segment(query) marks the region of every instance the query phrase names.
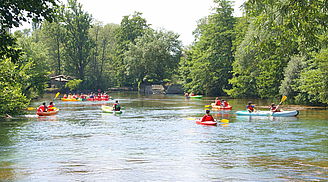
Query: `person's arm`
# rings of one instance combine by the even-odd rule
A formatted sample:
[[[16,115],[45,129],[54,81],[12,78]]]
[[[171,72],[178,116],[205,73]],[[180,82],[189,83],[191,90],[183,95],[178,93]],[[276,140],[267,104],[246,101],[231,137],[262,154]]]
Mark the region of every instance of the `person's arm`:
[[[204,115],[201,120],[201,122],[205,121],[206,117],[206,115]]]

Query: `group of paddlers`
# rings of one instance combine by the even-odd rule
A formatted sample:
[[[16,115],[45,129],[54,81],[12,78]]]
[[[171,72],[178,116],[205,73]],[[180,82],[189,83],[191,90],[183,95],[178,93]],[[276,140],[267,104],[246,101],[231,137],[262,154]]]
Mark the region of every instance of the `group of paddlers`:
[[[54,108],[55,104],[52,102],[50,102],[48,106],[47,106],[45,102],[43,104],[38,107],[37,112],[45,112],[54,111],[55,110],[55,106]]]
[[[74,94],[68,93],[70,94],[64,94],[63,98],[66,99],[86,99],[105,100],[112,99],[111,96],[110,96],[105,93],[98,93],[98,94],[90,92],[92,93],[88,94],[82,94],[84,93],[78,94]]]
[[[228,107],[229,105],[229,104],[226,100],[222,99],[221,101],[218,97],[216,97],[215,102],[214,102],[216,106]]]

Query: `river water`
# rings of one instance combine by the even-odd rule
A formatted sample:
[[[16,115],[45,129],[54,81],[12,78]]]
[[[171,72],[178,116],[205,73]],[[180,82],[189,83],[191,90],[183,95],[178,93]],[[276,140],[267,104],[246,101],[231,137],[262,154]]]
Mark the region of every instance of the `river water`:
[[[146,96],[133,93],[115,93],[113,97],[119,99],[121,105],[125,107],[123,114],[117,115],[101,112],[101,104],[111,105],[115,101],[99,102],[64,102],[57,100],[55,105],[61,109],[57,116],[39,117],[32,111],[23,116],[0,121],[0,181],[125,181],[256,181],[328,181],[328,110],[301,110],[299,117],[283,117],[279,118],[263,117],[239,117],[235,115],[235,111],[244,109],[248,100],[234,99],[228,100],[233,107],[233,111],[212,111],[213,116],[217,119],[229,119],[230,123],[216,126],[207,126],[197,125],[193,119],[201,117],[205,111],[204,105],[210,104],[213,98],[193,99],[188,100],[178,95],[152,95]],[[270,101],[262,100],[254,100],[257,105],[267,105]],[[52,96],[32,104],[36,106],[45,100],[50,101]]]

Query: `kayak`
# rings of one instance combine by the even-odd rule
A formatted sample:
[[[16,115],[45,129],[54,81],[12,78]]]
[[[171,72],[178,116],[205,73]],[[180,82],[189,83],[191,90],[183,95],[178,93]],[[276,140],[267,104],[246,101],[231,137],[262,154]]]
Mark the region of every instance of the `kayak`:
[[[299,111],[295,110],[291,111],[285,111],[277,112],[265,111],[261,111],[251,112],[251,113],[247,111],[237,111],[236,114],[242,116],[269,116],[282,117],[297,116],[299,113]]]
[[[226,107],[222,106],[218,106],[214,103],[211,103],[212,109],[226,110],[231,110],[232,108],[233,107],[229,105]]]
[[[109,98],[88,98],[87,101],[109,101]]]
[[[77,99],[73,99],[61,98],[62,101],[80,101]]]
[[[206,121],[202,122],[199,120],[197,120],[196,123],[202,125],[209,125],[213,126],[217,125],[217,122],[213,121]]]
[[[204,96],[202,95],[195,95],[191,96],[188,97],[192,98],[202,98]]]
[[[37,115],[42,116],[49,116],[57,114],[59,111],[58,107],[57,109],[53,110],[55,111],[41,112],[36,112]]]
[[[114,107],[102,105],[101,108],[103,112],[108,113],[122,114],[122,111],[114,111],[113,108]]]

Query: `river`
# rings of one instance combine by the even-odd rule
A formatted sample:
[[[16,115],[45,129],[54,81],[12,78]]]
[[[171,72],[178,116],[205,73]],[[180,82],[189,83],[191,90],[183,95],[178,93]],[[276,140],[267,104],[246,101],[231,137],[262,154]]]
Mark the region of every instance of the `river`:
[[[195,123],[194,118],[199,118],[204,115],[205,109],[204,105],[210,104],[214,97],[199,99],[186,99],[182,96],[176,95],[141,95],[134,93],[115,93],[113,97],[118,99],[125,108],[120,116],[102,112],[100,108],[102,104],[112,105],[113,101],[93,102],[89,101],[81,102],[63,102],[56,99],[55,106],[61,109],[57,116],[39,117],[35,115],[35,111],[31,111],[24,116],[0,120],[0,181],[125,181],[265,181],[328,181],[328,110],[301,110],[299,117],[240,117],[233,114],[238,110],[243,110],[248,100],[238,99],[232,99],[228,100],[233,107],[233,111],[212,111],[213,116],[217,119],[229,119],[229,124],[223,123],[217,126],[202,126]],[[268,105],[270,101],[262,100],[252,100],[258,105]],[[49,102],[53,96],[48,97],[33,103],[36,107],[44,100]]]

